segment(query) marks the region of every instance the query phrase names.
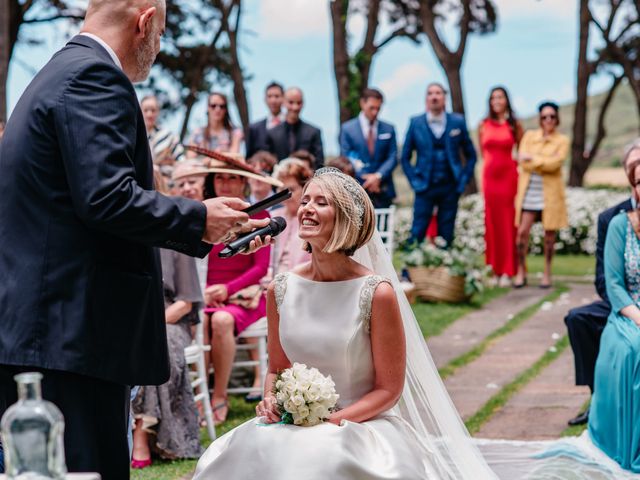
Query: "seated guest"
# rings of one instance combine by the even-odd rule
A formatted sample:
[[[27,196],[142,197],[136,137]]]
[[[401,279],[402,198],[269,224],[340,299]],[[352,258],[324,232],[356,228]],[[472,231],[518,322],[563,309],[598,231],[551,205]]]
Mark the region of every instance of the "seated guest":
[[[133,435],[133,449],[132,468],[145,468],[151,464],[151,449],[162,458],[170,459],[183,458],[198,458],[202,453],[199,436],[199,428],[189,373],[183,350],[192,342],[191,326],[199,321],[198,313],[202,300],[202,296],[194,259],[186,255],[170,250],[160,249],[164,292],[167,342],[169,347],[170,377],[168,382],[159,386],[141,386],[132,404],[132,409],[135,420],[135,427]],[[156,189],[166,192],[161,175],[156,175]]]
[[[279,163],[274,173],[275,177],[282,182],[284,188],[288,188],[292,193],[292,197],[283,202],[281,207],[273,211],[272,216],[283,216],[287,223],[287,228],[276,237],[271,261],[273,277],[278,273],[290,271],[299,264],[310,261],[312,255],[303,248],[303,242],[298,236],[299,225],[297,213],[300,206],[303,187],[313,174],[312,170],[302,161],[294,158],[288,158]]]
[[[341,155],[345,156],[353,162],[356,173],[356,177],[368,194],[376,208],[388,208],[395,197],[395,190],[392,177],[393,171],[397,164],[397,147],[395,130],[393,125],[379,120],[378,116],[383,102],[383,96],[381,92],[372,88],[365,88],[360,97],[360,107],[361,111],[358,116],[342,124],[339,138]]]
[[[356,178],[355,168],[353,164],[347,157],[343,156],[338,156],[332,158],[327,161],[325,165],[328,167],[333,167],[352,177]]]
[[[161,166],[161,172],[166,176],[176,161],[180,161],[184,159],[184,150],[177,135],[173,134],[170,130],[161,128],[158,124],[158,119],[160,112],[160,106],[157,97],[153,95],[148,95],[143,97],[140,103],[154,164]]]
[[[587,385],[593,396],[594,388],[594,371],[600,345],[600,339],[608,318],[611,312],[611,305],[607,296],[604,271],[604,249],[606,236],[610,221],[621,211],[627,212],[636,207],[635,202],[632,198],[602,212],[598,217],[595,288],[601,299],[590,304],[571,309],[565,318],[569,338],[574,355],[576,385]],[[623,160],[623,165],[626,171],[627,164],[640,159],[640,141],[637,141],[627,150]],[[568,421],[569,425],[577,425],[587,423],[589,414],[589,407],[585,411]]]
[[[285,117],[282,107],[284,96],[284,90],[281,84],[272,81],[265,89],[265,102],[269,110],[269,114],[266,118],[250,124],[247,130],[245,145],[246,145],[246,155],[249,160],[256,152],[267,149],[266,143],[267,131],[283,122]]]
[[[195,145],[199,147],[219,152],[238,153],[244,136],[241,129],[234,127],[229,113],[227,97],[223,94],[218,92],[212,92],[208,98],[207,125],[198,129],[192,134],[187,143],[189,145]],[[189,151],[187,155],[192,158],[196,156],[195,152]]]
[[[605,243],[604,256],[605,281],[607,293],[611,306],[611,312],[601,337],[600,348],[595,367],[594,388],[589,418],[589,433],[594,443],[623,468],[640,474],[640,424],[638,417],[640,406],[640,276],[638,269],[640,258],[640,222],[637,206],[635,210],[617,214],[610,222]],[[636,203],[640,197],[640,155],[635,155],[635,159],[628,162],[628,176]]]
[[[321,131],[317,128],[301,120],[300,113],[303,107],[303,95],[302,90],[296,87],[292,87],[285,91],[285,105],[286,111],[285,122],[267,131],[267,149],[272,153],[280,160],[289,157],[294,152],[301,149],[309,151],[315,157],[315,169],[324,165],[324,158]]]
[[[569,137],[557,131],[560,122],[558,105],[552,102],[544,102],[538,107],[540,129],[526,131],[520,142],[518,158],[519,166],[518,189],[516,199],[516,224],[518,228],[516,239],[518,262],[516,275],[513,284],[516,289],[526,285],[526,259],[531,228],[535,222],[541,221],[544,229],[544,269],[540,287],[548,289],[551,285],[551,267],[557,233],[559,229],[566,227],[568,223],[562,167],[568,156],[570,143]]]
[[[260,150],[248,159],[247,163],[255,169],[269,175],[273,172],[273,169],[277,162],[277,158],[267,151]],[[262,200],[270,196],[273,192],[273,187],[269,184],[260,180],[251,178],[248,180],[251,193],[248,200],[252,204]]]
[[[294,151],[290,154],[289,158],[296,158],[303,161],[312,171],[314,170],[315,160],[315,156],[308,151],[303,149]]]
[[[225,246],[221,244],[214,246],[210,253],[206,288],[204,293],[206,306],[205,313],[210,319],[211,357],[215,375],[212,402],[215,425],[225,422],[228,412],[227,390],[236,348],[236,336],[266,314],[266,300],[260,282],[268,271],[271,246],[268,246],[248,255],[236,255],[230,258],[221,258],[217,255]],[[208,165],[210,174],[205,183],[205,197],[220,196],[245,199],[248,193],[248,178],[258,179],[273,186],[281,186],[280,182],[257,171],[246,165],[241,169],[237,161],[226,163],[212,158]],[[265,210],[251,217],[257,219],[270,217]]]

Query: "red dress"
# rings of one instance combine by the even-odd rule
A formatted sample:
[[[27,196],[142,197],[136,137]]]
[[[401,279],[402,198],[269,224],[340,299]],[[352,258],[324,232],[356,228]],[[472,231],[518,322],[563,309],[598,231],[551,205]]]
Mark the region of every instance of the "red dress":
[[[491,119],[483,121],[481,145],[483,161],[482,182],[485,205],[485,224],[486,264],[492,267],[495,275],[499,276],[504,275],[512,276],[516,275],[517,263],[515,215],[515,201],[518,177],[517,164],[513,158],[512,153],[515,142],[514,135],[508,123],[501,124]]]

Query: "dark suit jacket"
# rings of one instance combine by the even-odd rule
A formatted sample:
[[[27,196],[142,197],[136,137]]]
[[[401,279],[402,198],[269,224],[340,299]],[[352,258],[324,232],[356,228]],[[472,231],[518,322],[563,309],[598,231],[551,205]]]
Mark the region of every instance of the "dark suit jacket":
[[[267,143],[267,118],[256,122],[249,125],[245,134],[246,159],[250,157],[258,151],[263,150],[268,150]]]
[[[129,385],[161,384],[169,378],[161,270],[157,247],[171,248],[191,255],[204,256],[209,249],[201,240],[205,228],[206,210],[204,204],[177,197],[167,197],[153,191],[152,163],[143,118],[133,86],[100,44],[85,36],[76,36],[37,74],[20,99],[8,123],[0,149],[0,190],[3,196],[0,208],[0,364],[31,366],[72,372]]]
[[[324,158],[321,131],[317,128],[307,123],[300,121],[298,125],[296,137],[296,144],[294,150],[290,150],[287,126],[286,121],[268,130],[267,131],[267,149],[272,153],[280,160],[286,158],[296,150],[306,150],[315,156],[315,164],[314,168],[321,168],[324,164]]]
[[[395,130],[392,124],[378,121],[377,132],[373,157],[371,155],[358,118],[358,116],[346,122],[342,125],[339,139],[341,154],[349,159],[362,162],[362,167],[356,170],[357,179],[362,182],[362,174],[377,173],[382,174],[381,183],[381,190],[384,196],[392,200],[396,195],[392,177],[392,173],[397,164],[397,146]]]
[[[408,129],[403,147],[401,158],[402,167],[413,189],[417,192],[425,192],[429,186],[433,163],[433,148],[425,112],[412,118]],[[463,116],[455,113],[446,113],[446,128],[444,132],[447,157],[456,181],[455,187],[460,195],[463,191],[473,175],[476,161],[476,152],[468,132]],[[410,162],[414,149],[417,157],[415,166]],[[463,155],[465,163],[462,162],[461,155]]]
[[[596,268],[595,287],[598,294],[605,302],[610,303],[607,295],[604,271],[604,250],[608,227],[610,222],[619,212],[623,211],[627,212],[632,210],[631,200],[629,199],[600,213],[598,217],[597,234],[596,261]]]

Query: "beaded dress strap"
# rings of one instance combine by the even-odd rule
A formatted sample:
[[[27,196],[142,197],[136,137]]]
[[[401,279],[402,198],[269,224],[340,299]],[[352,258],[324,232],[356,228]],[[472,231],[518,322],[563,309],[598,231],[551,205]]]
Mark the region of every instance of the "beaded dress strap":
[[[373,296],[378,285],[382,282],[386,282],[392,285],[390,280],[380,275],[371,275],[366,280],[361,291],[359,304],[360,312],[359,321],[363,322],[365,327],[365,331],[369,333],[370,331],[370,322],[372,307]]]
[[[274,291],[276,302],[277,310],[280,314],[280,307],[283,301],[286,292],[287,284],[288,272],[284,272],[276,275],[274,279]]]

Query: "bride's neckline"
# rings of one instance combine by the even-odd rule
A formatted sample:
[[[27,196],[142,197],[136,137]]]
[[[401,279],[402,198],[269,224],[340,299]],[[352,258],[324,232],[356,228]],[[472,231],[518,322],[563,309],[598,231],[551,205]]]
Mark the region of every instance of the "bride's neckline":
[[[334,284],[338,283],[351,282],[361,280],[370,276],[371,275],[364,275],[362,276],[344,280],[322,281],[315,280],[309,279],[298,274],[293,272],[288,272],[288,274],[297,278],[311,283],[322,284]]]

